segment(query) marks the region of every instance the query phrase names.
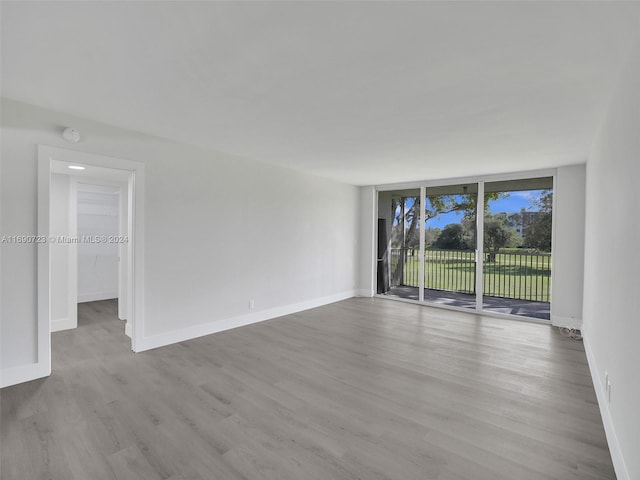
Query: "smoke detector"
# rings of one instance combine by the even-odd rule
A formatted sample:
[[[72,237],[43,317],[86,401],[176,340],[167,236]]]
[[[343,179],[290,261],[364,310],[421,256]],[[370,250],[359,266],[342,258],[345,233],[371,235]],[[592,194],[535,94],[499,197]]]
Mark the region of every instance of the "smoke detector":
[[[80,139],[80,134],[78,130],[74,128],[70,127],[66,127],[63,132],[62,135],[64,139],[71,143],[77,143]]]

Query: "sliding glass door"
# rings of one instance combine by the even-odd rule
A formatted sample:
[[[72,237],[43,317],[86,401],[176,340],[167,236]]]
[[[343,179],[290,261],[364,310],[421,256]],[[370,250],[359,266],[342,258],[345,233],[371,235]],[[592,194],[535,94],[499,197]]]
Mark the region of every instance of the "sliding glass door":
[[[424,292],[423,297],[425,302],[474,309],[476,308],[476,283],[477,201],[478,185],[474,183],[431,187],[426,188],[424,233]]]
[[[543,177],[487,182],[483,181],[442,185],[431,185],[378,192],[378,219],[377,294],[406,300],[541,319],[550,319],[551,240],[553,177]]]
[[[552,257],[551,249],[553,181],[552,176],[542,178],[523,179],[485,183],[484,241],[483,276],[482,288],[483,296],[483,309],[487,311],[550,320],[550,297]]]
[[[378,203],[378,246],[377,269],[377,294],[419,301],[420,271],[419,253],[420,246],[421,190],[418,188],[383,192],[379,192]]]

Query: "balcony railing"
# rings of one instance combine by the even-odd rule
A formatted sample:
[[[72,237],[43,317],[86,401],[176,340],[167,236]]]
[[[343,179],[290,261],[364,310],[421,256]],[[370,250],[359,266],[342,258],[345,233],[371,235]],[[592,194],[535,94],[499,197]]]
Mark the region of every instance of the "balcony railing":
[[[487,296],[543,302],[550,302],[551,254],[525,251],[502,251],[495,254],[485,253],[483,268],[483,293]],[[424,288],[470,294],[475,294],[475,252],[458,250],[430,250],[425,250],[425,273]],[[391,288],[401,285],[419,287],[419,249],[402,248],[389,250],[389,278]]]

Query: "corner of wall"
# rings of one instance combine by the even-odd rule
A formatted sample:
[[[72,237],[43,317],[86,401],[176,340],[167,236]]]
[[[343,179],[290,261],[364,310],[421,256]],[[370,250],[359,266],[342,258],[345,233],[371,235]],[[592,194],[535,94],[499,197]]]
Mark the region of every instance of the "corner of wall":
[[[371,298],[375,295],[373,290],[365,289],[359,289],[355,291],[355,296],[360,297]]]
[[[578,330],[582,330],[583,326],[583,322],[582,318],[572,317],[567,317],[551,314],[551,322],[552,326],[556,327],[573,328]]]
[[[357,280],[356,284],[358,296],[373,296],[375,273],[374,267],[375,263],[374,258],[376,246],[376,226],[375,219],[377,214],[376,209],[376,204],[375,187],[371,186],[360,187],[360,223],[358,244],[360,248],[360,252],[358,259]]]
[[[558,326],[581,329],[583,316],[583,291],[585,215],[586,168],[585,164],[558,167],[554,184],[553,215],[553,257],[551,319],[553,325]]]

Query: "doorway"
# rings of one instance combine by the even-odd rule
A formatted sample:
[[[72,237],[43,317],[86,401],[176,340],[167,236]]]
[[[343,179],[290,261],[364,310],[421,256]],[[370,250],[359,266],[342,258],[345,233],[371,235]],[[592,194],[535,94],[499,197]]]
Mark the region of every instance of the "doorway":
[[[38,237],[44,240],[38,244],[38,329],[39,353],[51,369],[51,331],[76,327],[79,293],[82,300],[100,300],[100,295],[110,297],[117,295],[119,300],[118,317],[126,321],[126,334],[131,337],[131,347],[134,352],[141,343],[143,328],[143,255],[142,242],[144,230],[144,166],[137,162],[39,145],[38,154],[39,158]],[[86,227],[91,224],[91,213],[105,213],[108,209],[113,217],[107,231],[86,231]],[[83,270],[83,263],[87,263],[94,274],[93,290],[78,291],[79,266]],[[98,262],[105,263],[107,258],[118,263],[115,271],[113,263],[98,266]],[[109,202],[95,200],[99,197],[110,198]],[[85,203],[78,203],[78,198],[85,199]]]

